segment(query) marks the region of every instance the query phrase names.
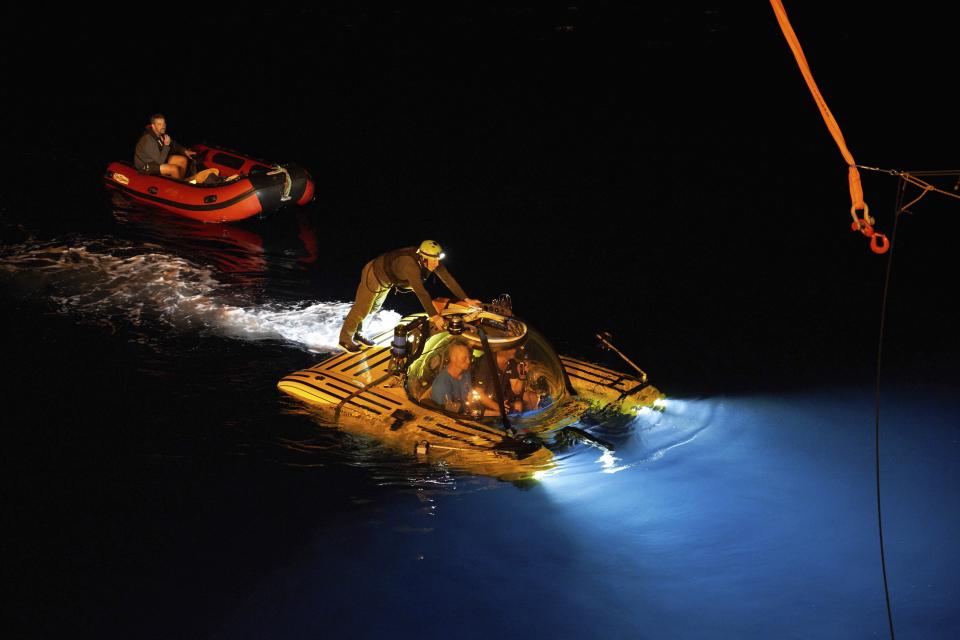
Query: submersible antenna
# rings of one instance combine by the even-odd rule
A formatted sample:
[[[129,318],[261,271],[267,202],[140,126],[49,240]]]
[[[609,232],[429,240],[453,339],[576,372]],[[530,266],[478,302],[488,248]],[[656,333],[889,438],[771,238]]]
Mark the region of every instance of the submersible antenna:
[[[641,368],[634,363],[624,354],[612,344],[613,335],[606,331],[596,334],[596,338],[600,341],[601,345],[606,348],[613,351],[632,367],[639,373],[641,382],[647,382],[648,376]]]

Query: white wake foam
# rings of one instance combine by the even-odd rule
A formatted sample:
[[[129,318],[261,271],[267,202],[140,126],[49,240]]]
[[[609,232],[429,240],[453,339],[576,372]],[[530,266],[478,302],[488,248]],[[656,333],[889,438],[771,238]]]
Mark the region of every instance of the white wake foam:
[[[284,340],[317,352],[337,350],[339,328],[352,303],[335,301],[304,301],[296,303],[252,302],[248,290],[219,282],[211,269],[193,264],[185,259],[142,247],[123,246],[106,248],[89,243],[69,246],[61,244],[13,248],[0,255],[0,274],[12,290],[27,298],[47,298],[62,312],[122,331],[124,324],[142,329],[173,329],[177,331],[206,330],[215,334],[242,340]],[[401,317],[396,311],[383,310],[365,322],[365,332],[372,335],[393,328]]]

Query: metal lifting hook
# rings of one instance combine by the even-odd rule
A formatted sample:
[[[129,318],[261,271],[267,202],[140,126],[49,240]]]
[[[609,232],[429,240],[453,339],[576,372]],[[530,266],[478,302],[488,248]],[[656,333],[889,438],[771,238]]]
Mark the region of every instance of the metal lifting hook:
[[[857,207],[851,207],[851,214],[853,218],[851,225],[851,229],[856,232],[859,231],[866,237],[870,239],[870,249],[876,254],[882,254],[887,252],[889,248],[889,241],[884,234],[875,231],[873,227],[874,219],[869,216],[869,207],[864,202],[863,218],[857,218]]]
[[[852,231],[860,231],[866,237],[870,239],[870,250],[879,255],[887,252],[889,248],[889,240],[883,233],[876,232],[870,224],[864,221],[858,221],[851,224]]]

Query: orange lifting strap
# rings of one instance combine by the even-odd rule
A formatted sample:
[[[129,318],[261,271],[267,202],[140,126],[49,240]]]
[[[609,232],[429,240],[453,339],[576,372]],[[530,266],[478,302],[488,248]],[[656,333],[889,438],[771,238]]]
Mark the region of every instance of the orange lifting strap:
[[[829,130],[849,167],[848,176],[852,204],[851,213],[853,220],[851,227],[853,231],[859,231],[871,240],[870,249],[877,254],[885,253],[889,247],[889,242],[884,235],[874,231],[873,226],[875,221],[869,214],[869,208],[864,201],[859,173],[852,155],[847,148],[841,131],[818,88],[815,82],[799,42],[791,26],[781,0],[770,0],[779,24],[800,68],[801,72]],[[863,211],[863,218],[858,218],[857,211]]]

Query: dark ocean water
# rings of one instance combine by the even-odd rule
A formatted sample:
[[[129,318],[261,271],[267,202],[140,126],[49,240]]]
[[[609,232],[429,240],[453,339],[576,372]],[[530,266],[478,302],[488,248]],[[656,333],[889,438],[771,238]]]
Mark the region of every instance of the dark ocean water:
[[[7,163],[40,168],[6,179],[0,197],[0,287],[4,362],[4,566],[17,637],[265,638],[349,637],[880,638],[889,636],[877,525],[875,450],[877,352],[887,258],[874,256],[849,226],[846,168],[807,92],[768,7],[698,6],[671,10],[605,2],[595,7],[473,4],[452,10],[271,7],[228,16],[204,10],[149,23],[107,13],[72,15],[52,25],[30,10],[6,9],[4,59],[18,60],[16,43],[43,43],[60,58],[11,66]],[[613,456],[580,444],[558,452],[559,472],[524,487],[419,462],[407,454],[315,422],[274,387],[280,378],[332,352],[362,264],[379,253],[428,237],[441,241],[458,280],[477,298],[510,292],[516,310],[565,353],[628,370],[592,344],[593,333],[606,329],[670,399],[667,410],[620,427],[590,426],[617,446]],[[955,201],[930,195],[899,220],[886,308],[879,400],[881,495],[892,616],[900,638],[953,638],[960,635],[957,380]],[[816,76],[858,162],[887,169],[953,168],[953,103],[943,82],[957,49],[943,22],[852,5],[825,18],[809,8],[792,16]],[[180,142],[211,142],[308,168],[317,180],[317,198],[305,207],[230,226],[200,225],[115,201],[101,186],[105,165],[128,155],[145,117],[159,109]],[[136,53],[143,23],[169,30],[194,65],[146,70]],[[890,175],[864,171],[864,190],[880,229],[892,236],[898,182]],[[408,295],[390,298],[379,321],[385,329],[417,305]]]

